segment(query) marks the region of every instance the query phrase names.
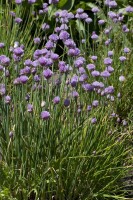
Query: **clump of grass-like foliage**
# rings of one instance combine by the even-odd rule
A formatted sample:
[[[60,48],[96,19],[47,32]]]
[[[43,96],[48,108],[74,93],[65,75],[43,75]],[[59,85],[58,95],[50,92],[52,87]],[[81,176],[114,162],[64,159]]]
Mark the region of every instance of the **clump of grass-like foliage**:
[[[71,13],[66,10],[58,10],[53,15],[51,5],[56,11],[56,6],[57,0],[50,1],[49,4],[43,2],[41,10],[34,12],[35,1],[30,0],[28,7],[29,13],[20,1],[6,3],[4,6],[1,0],[0,25],[0,140],[0,199],[41,199],[74,200],[78,199],[85,200],[118,199],[125,199],[126,192],[120,180],[128,173],[132,165],[132,153],[131,149],[132,135],[132,86],[133,63],[132,48],[132,18],[133,8],[129,6],[123,9],[124,13],[117,12],[117,2],[113,1],[105,1],[105,8],[92,7],[93,20],[79,7],[75,13]],[[52,19],[55,23],[55,27],[50,27],[48,21]],[[93,24],[94,28],[93,32],[90,32],[90,25]],[[77,39],[75,37],[75,26],[78,30]],[[125,18],[129,13],[127,22],[125,25]]]

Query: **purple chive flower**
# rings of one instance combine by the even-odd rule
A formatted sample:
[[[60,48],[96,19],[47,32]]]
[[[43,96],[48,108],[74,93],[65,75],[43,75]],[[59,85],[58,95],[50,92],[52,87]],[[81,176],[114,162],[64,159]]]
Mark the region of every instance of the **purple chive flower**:
[[[47,62],[48,62],[48,58],[44,57],[40,57],[38,60],[39,64],[42,66],[46,66]]]
[[[15,3],[19,5],[20,4],[22,3],[22,0],[15,0]]]
[[[85,22],[88,24],[90,24],[92,21],[93,20],[89,17],[85,19]]]
[[[6,97],[5,95],[4,101],[6,104],[10,104],[11,100],[11,97],[7,95]]]
[[[5,76],[8,77],[10,76],[9,70],[6,70],[5,72]]]
[[[108,51],[108,56],[111,57],[112,57],[114,53],[112,52],[114,51]]]
[[[88,64],[87,67],[88,70],[94,70],[96,68],[94,64]]]
[[[32,66],[36,68],[38,65],[39,67],[39,62],[40,61],[36,60],[32,62]]]
[[[66,64],[64,61],[60,61],[58,65],[59,69],[59,70],[61,73],[65,73],[69,71],[69,66],[67,65]]]
[[[27,106],[27,110],[29,113],[33,112],[33,105],[32,104],[28,104]]]
[[[111,73],[115,70],[114,69],[113,67],[109,65],[109,66],[106,67],[106,70],[110,73]]]
[[[105,41],[105,45],[107,46],[111,43],[111,39],[109,39]]]
[[[121,120],[118,116],[117,121],[119,124],[121,121]]]
[[[30,94],[27,93],[25,97],[25,100],[28,101],[30,100]]]
[[[19,79],[20,83],[24,84],[27,83],[28,79],[28,77],[24,75],[20,76]]]
[[[110,1],[109,3],[109,7],[112,8],[116,8],[117,6],[117,5],[116,1]]]
[[[111,74],[107,71],[106,70],[102,72],[101,73],[100,75],[105,78],[109,77]]]
[[[68,39],[70,35],[67,31],[61,31],[59,35],[60,40],[63,40],[64,41]]]
[[[95,55],[91,56],[91,58],[94,62],[95,61],[97,60],[97,56],[93,56]]]
[[[83,44],[87,41],[84,39],[81,40],[82,44]]]
[[[43,9],[44,9],[48,7],[48,4],[47,3],[43,3],[42,5]]]
[[[70,100],[69,99],[65,99],[64,102],[64,106],[67,107],[70,105]]]
[[[119,78],[120,83],[121,82],[124,82],[125,80],[125,78],[122,74]]]
[[[125,8],[126,12],[131,13],[133,12],[133,7],[132,6],[128,6]]]
[[[60,100],[60,98],[61,97],[58,96],[54,97],[53,102],[55,104],[59,104]]]
[[[91,11],[95,14],[99,12],[100,11],[98,7],[93,7]]]
[[[41,81],[40,80],[40,76],[39,75],[35,75],[34,77],[34,81],[37,82]]]
[[[13,84],[15,85],[19,85],[20,83],[20,77],[16,77],[18,78],[14,79]]]
[[[91,72],[91,73],[93,77],[97,77],[100,76],[100,72],[95,70]]]
[[[16,16],[15,12],[11,11],[10,10],[10,14],[13,18],[14,17]]]
[[[75,67],[79,68],[82,67],[85,61],[86,60],[82,57],[78,57],[80,58],[77,58],[74,62]]]
[[[92,124],[94,124],[98,121],[97,120],[96,118],[92,118],[91,121]]]
[[[68,30],[68,26],[66,24],[62,24],[60,27],[60,30]]]
[[[101,25],[105,24],[105,20],[100,20],[99,19],[98,24]]]
[[[88,77],[87,74],[82,74],[79,78],[79,82],[81,83],[85,82],[85,79],[86,81]]]
[[[57,42],[59,39],[58,35],[56,34],[52,34],[49,36],[49,40],[51,40],[53,42]]]
[[[117,95],[118,98],[121,98],[121,94],[120,91]]]
[[[86,84],[82,84],[83,89],[86,91],[90,91],[90,92],[94,90],[94,88],[91,84],[85,83]]]
[[[75,48],[76,46],[75,42],[71,39],[67,39],[64,43],[68,48]]]
[[[5,66],[9,66],[10,62],[10,59],[4,55],[1,55],[0,58],[0,63]]]
[[[125,56],[121,56],[120,58],[119,56],[119,59],[122,63],[123,62],[127,59],[126,58]]]
[[[117,117],[118,116],[115,112],[111,113],[110,117],[111,116],[112,117]]]
[[[88,105],[87,107],[87,111],[91,111],[92,108],[91,105]]]
[[[106,65],[108,65],[112,64],[112,59],[108,57],[109,58],[105,58],[104,61],[105,66]]]
[[[78,8],[76,11],[76,13],[81,14],[85,11],[81,8]]]
[[[105,94],[110,94],[114,93],[114,87],[112,86],[110,86],[104,89]]]
[[[55,47],[55,43],[49,40],[49,41],[46,42],[45,47],[49,50]]]
[[[20,18],[15,18],[15,22],[18,24],[20,24],[22,21],[22,19]]]
[[[88,18],[88,14],[87,13],[84,13],[80,14],[79,15],[77,13],[75,16],[76,18],[76,15],[79,20],[80,19],[84,20]],[[77,16],[77,15],[78,15],[78,16]]]
[[[55,53],[51,53],[51,58],[53,61],[57,61],[59,59],[59,55]]]
[[[126,47],[124,49],[124,53],[129,53],[130,51],[130,49]]]
[[[47,69],[43,71],[43,74],[46,79],[52,78],[50,77],[54,74],[53,73],[50,69]]]
[[[24,70],[24,74],[30,74],[31,72],[31,68],[28,66],[27,66],[22,70]]]
[[[97,40],[98,38],[98,36],[95,32],[94,30],[92,33],[91,39],[92,37],[92,40]]]
[[[73,49],[69,49],[68,51],[68,55],[71,56],[78,56],[80,54],[80,50],[77,48]]]
[[[80,96],[79,95],[77,91],[74,91],[71,93],[72,97],[76,98]]]
[[[13,53],[13,58],[15,62],[19,62],[21,59],[21,57],[17,56],[14,54]]]
[[[109,10],[108,15],[111,19],[117,18],[117,14],[115,12],[111,11],[110,12]]]
[[[106,6],[110,6],[109,5],[110,0],[105,0],[104,3]]]
[[[42,26],[42,30],[47,30],[51,27],[46,23],[44,23]]]
[[[48,120],[50,117],[50,113],[47,111],[42,111],[41,114],[41,119],[46,120]]]
[[[126,126],[127,125],[127,121],[125,119],[123,120],[122,121],[123,126]]]
[[[37,1],[35,0],[28,0],[28,3],[31,4],[35,3]]]
[[[96,100],[95,99],[92,103],[92,104],[93,107],[97,107],[99,104],[100,103]]]
[[[78,108],[77,111],[77,113],[81,113],[82,109],[81,111],[81,108]]]
[[[43,10],[39,10],[39,15],[41,15],[45,12]]]
[[[127,25],[123,25],[122,28],[122,29],[125,33],[129,32],[129,28],[128,30]]]
[[[34,44],[40,44],[41,41],[39,37],[35,37],[37,38],[34,38]]]
[[[107,36],[109,34],[111,30],[109,29],[105,29],[104,32]]]
[[[72,87],[76,87],[76,86],[78,82],[78,76],[73,76],[71,80],[71,85]]]
[[[79,67],[79,72],[80,74],[84,74],[86,72],[84,68],[83,67]]]
[[[16,47],[18,48],[15,48],[13,52],[16,56],[20,56],[23,55],[24,51],[21,47]]]
[[[104,86],[105,85],[101,82],[95,81],[91,84],[95,87],[93,88],[103,88]]]
[[[14,131],[10,131],[9,133],[9,137],[12,138],[13,138],[14,133],[12,132]]]
[[[5,46],[5,44],[4,43],[0,43],[0,48],[6,47]]]
[[[28,60],[25,60],[24,65],[29,66],[33,65],[32,64],[32,61],[30,59],[26,59]]]
[[[0,84],[0,95],[3,96],[4,96],[6,92],[5,85],[4,84]]]
[[[37,71],[37,69],[35,67],[31,69],[31,73],[34,75]]]

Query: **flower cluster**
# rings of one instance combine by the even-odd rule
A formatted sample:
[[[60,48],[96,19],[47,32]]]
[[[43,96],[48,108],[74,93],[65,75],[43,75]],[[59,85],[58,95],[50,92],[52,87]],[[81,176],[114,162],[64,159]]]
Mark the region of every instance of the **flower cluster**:
[[[9,106],[14,106],[13,95],[8,84],[10,80],[14,91],[16,88],[22,86],[21,89],[23,89],[24,95],[28,101],[27,108],[27,112],[34,114],[36,110],[34,107],[34,93],[38,94],[41,99],[41,97],[45,91],[50,91],[52,87],[57,92],[47,93],[53,98],[47,97],[50,105],[52,103],[55,108],[60,104],[70,108],[72,103],[79,103],[81,98],[81,94],[89,97],[94,95],[94,99],[90,99],[88,103],[84,102],[85,110],[90,112],[98,107],[104,105],[109,101],[113,102],[115,99],[115,88],[111,83],[110,78],[115,71],[114,59],[115,55],[113,47],[111,50],[112,37],[110,33],[113,32],[112,27],[107,28],[107,25],[103,31],[105,42],[103,39],[103,44],[107,50],[101,59],[97,53],[97,55],[93,54],[89,55],[89,59],[86,58],[76,41],[73,39],[69,29],[70,27],[69,22],[74,19],[83,21],[88,26],[93,20],[86,14],[82,8],[78,8],[75,15],[67,10],[56,11],[55,16],[56,26],[52,34],[47,34],[47,41],[40,37],[33,38],[34,47],[34,51],[31,57],[27,59],[25,45],[21,44],[17,41],[15,41],[13,46],[10,45],[9,54],[5,55],[0,55],[0,72],[2,75],[2,82],[0,85],[0,94],[3,98],[5,104]],[[108,16],[114,24],[118,23],[124,33],[129,32],[129,28],[124,24],[122,22],[124,17],[121,13],[117,13],[112,10],[108,12]],[[123,46],[123,53],[119,58],[120,64],[125,63],[131,50],[127,46]],[[59,42],[62,42],[66,59],[64,61],[59,54],[55,53],[55,50]],[[40,116],[44,120],[48,120],[52,114],[46,102],[45,106],[46,110],[41,112]],[[98,36],[95,30],[89,36],[93,44],[99,40],[99,34]],[[117,7],[116,1],[111,1],[105,1],[105,5],[112,9]],[[10,15],[14,18],[14,22],[18,24],[22,22],[22,19],[16,16],[15,12],[10,12]],[[46,13],[48,12],[48,3],[43,3],[42,8],[39,12],[39,14]],[[50,27],[48,23],[43,23],[41,27],[42,31],[44,32],[48,31]],[[126,78],[123,74],[119,74],[118,81],[125,82]],[[92,12],[96,16],[100,9],[97,7],[92,8]],[[98,22],[99,25],[106,25],[106,21],[101,18]],[[50,0],[49,4],[54,4],[58,3],[58,0]],[[93,125],[98,121],[94,116],[91,121]],[[22,5],[22,0],[16,0],[16,5]],[[126,7],[126,12],[132,12],[132,7]],[[37,0],[28,0],[28,4],[33,4]],[[82,108],[78,106],[77,112],[81,114]],[[6,46],[2,41],[0,47],[2,49]],[[85,40],[83,38],[81,43],[85,44]],[[44,44],[39,48],[40,43]],[[99,68],[99,60],[101,66]],[[92,53],[96,53],[93,50]],[[27,99],[27,94],[29,95]],[[104,104],[101,102],[104,101]]]

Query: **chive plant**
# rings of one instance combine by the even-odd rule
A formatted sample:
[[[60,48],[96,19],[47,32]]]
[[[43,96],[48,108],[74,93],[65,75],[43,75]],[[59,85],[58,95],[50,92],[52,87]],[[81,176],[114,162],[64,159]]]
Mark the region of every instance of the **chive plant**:
[[[9,197],[20,199],[57,199],[61,200],[68,199],[87,199],[93,200],[102,199],[124,199],[124,189],[120,183],[121,178],[124,177],[131,166],[131,149],[129,142],[131,139],[131,127],[132,113],[129,109],[127,114],[126,106],[131,107],[131,99],[130,95],[132,90],[131,81],[133,70],[131,66],[133,61],[132,52],[132,45],[128,39],[132,37],[132,22],[130,18],[128,24],[124,24],[124,15],[117,12],[117,5],[116,1],[105,1],[107,20],[98,19],[97,13],[101,10],[96,6],[91,10],[95,16],[93,21],[83,9],[78,8],[75,14],[62,9],[54,13],[54,18],[56,25],[52,33],[49,32],[50,26],[46,20],[49,14],[49,4],[56,6],[57,0],[50,1],[42,4],[42,10],[35,13],[35,0],[28,0],[29,12],[25,13],[24,1],[17,0],[13,3],[6,3],[5,8],[1,0],[1,16],[0,25],[1,29],[0,42],[0,136],[0,151],[2,162],[8,170],[7,174],[11,174],[2,181],[0,189],[9,188]],[[73,35],[73,23],[79,23],[79,42]],[[57,48],[62,43],[63,54],[57,54]],[[90,34],[89,27],[90,23],[94,23],[94,30]],[[126,12],[132,13],[132,7],[126,7]],[[39,20],[42,15],[44,16],[41,22]],[[34,24],[38,27],[34,31]],[[95,29],[99,25],[99,32]]]

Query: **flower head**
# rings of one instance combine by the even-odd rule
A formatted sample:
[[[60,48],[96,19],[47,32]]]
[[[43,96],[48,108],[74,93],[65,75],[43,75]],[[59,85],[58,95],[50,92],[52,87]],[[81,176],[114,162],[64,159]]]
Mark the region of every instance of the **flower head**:
[[[124,82],[125,80],[125,78],[122,74],[119,78],[120,83],[121,82]]]
[[[96,118],[92,118],[91,121],[92,124],[94,124],[98,121],[97,120]]]
[[[8,96],[5,96],[4,100],[6,104],[9,104],[11,101],[11,97],[7,95]]]
[[[41,114],[41,119],[46,120],[48,120],[50,117],[50,113],[47,111],[42,111]]]
[[[64,102],[64,106],[67,107],[70,105],[70,100],[69,99],[65,99]]]
[[[20,83],[24,84],[27,83],[28,79],[28,77],[24,75],[20,76],[19,79]]]
[[[61,97],[58,96],[54,97],[53,102],[55,104],[59,104],[60,100],[60,98]]]
[[[33,113],[33,105],[32,104],[28,104],[27,107],[27,111],[31,113],[32,111]]]
[[[46,79],[52,78],[50,77],[54,74],[53,73],[50,69],[47,69],[43,71],[43,74]]]

